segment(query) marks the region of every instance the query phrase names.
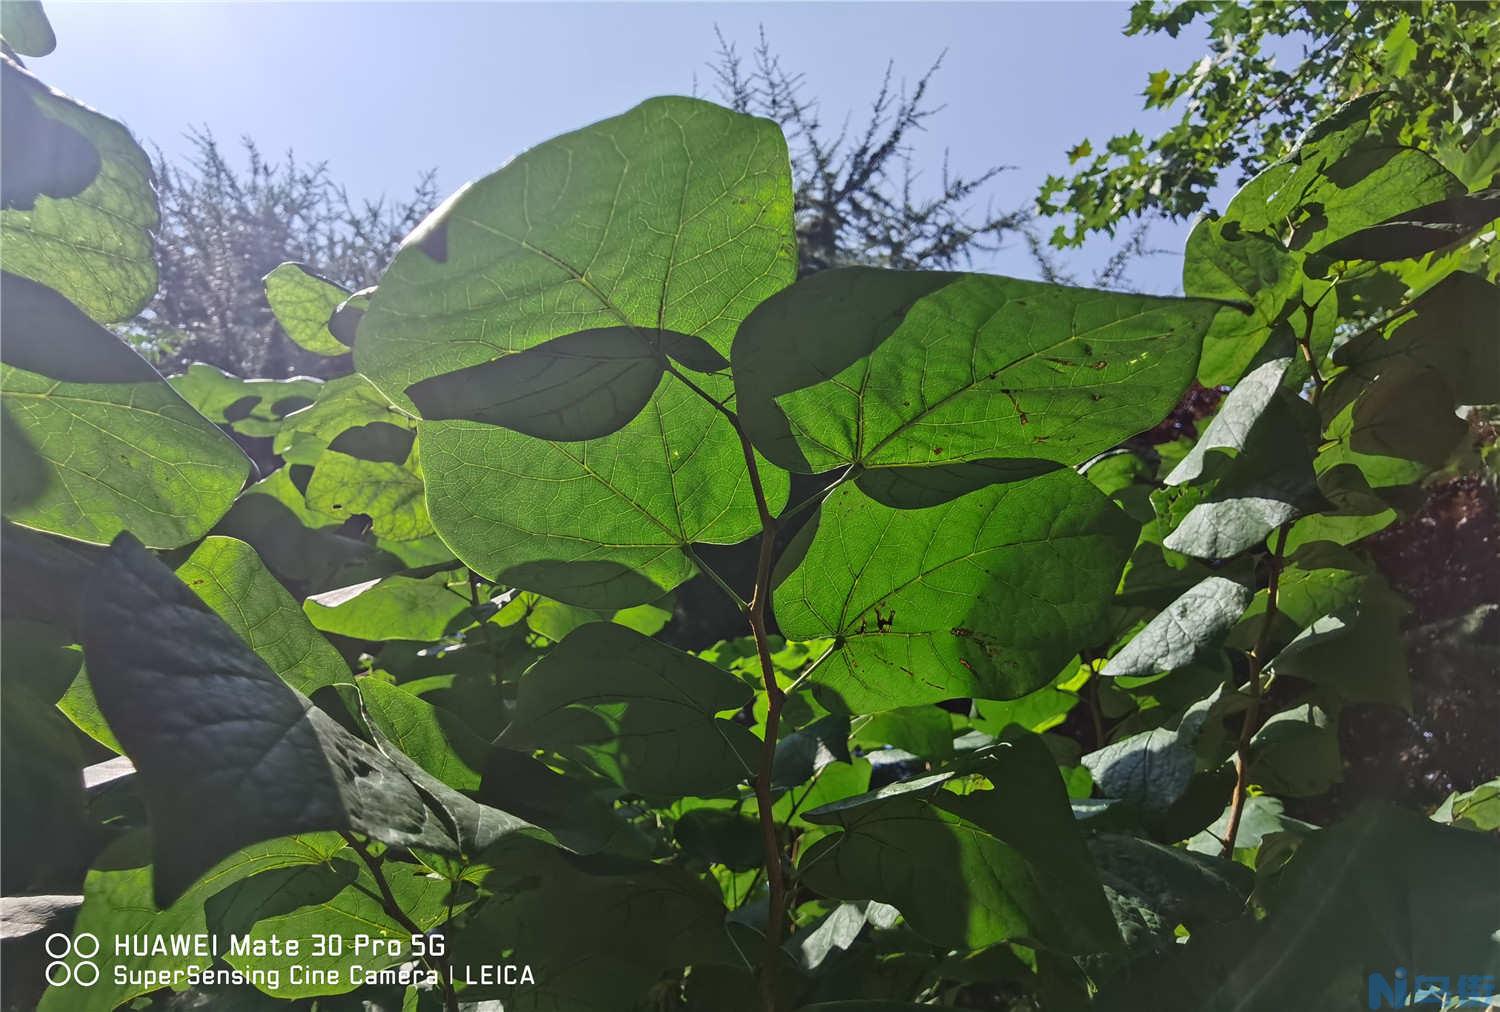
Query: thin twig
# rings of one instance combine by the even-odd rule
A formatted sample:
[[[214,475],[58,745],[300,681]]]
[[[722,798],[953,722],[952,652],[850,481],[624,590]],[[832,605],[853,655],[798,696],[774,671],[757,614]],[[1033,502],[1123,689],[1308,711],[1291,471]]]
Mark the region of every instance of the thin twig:
[[[752,454],[747,455],[752,469],[752,484],[762,505],[763,522],[755,588],[747,614],[759,657],[768,702],[763,741],[755,788],[765,854],[765,865],[769,890],[766,930],[766,952],[761,975],[762,1000],[766,1012],[776,1012],[778,1005],[775,982],[786,903],[786,887],[771,792],[771,781],[781,713],[785,698],[777,684],[769,646],[766,622],[766,604],[769,596],[776,527],[765,506]]]
[[[427,934],[406,914],[397,901],[383,872],[381,865],[369,851],[364,842],[351,832],[341,830],[341,836],[360,858],[369,870],[379,890],[384,910],[395,922],[413,937]],[[438,978],[438,984],[443,993],[445,1012],[458,1012],[459,1005],[450,977],[447,955],[440,957],[435,961],[430,955],[424,954],[421,959]]]
[[[777,521],[784,529],[794,519],[804,512],[821,505],[833,491],[850,479],[857,477],[861,467],[857,464],[851,464],[836,476],[828,485],[784,512]]]
[[[1289,524],[1283,524],[1278,530],[1275,544],[1271,555],[1267,589],[1267,603],[1255,644],[1249,656],[1249,681],[1250,703],[1245,714],[1235,752],[1236,780],[1221,856],[1228,859],[1232,857],[1248,793],[1249,747],[1254,733],[1258,727],[1262,697],[1261,674],[1269,647],[1271,629],[1276,616],[1279,581]]]
[[[728,583],[721,575],[704,561],[691,546],[687,546],[684,551],[702,573],[706,576],[725,593],[742,613],[747,613],[749,605]]]
[[[1296,341],[1309,368],[1313,387],[1311,394],[1311,402],[1316,405],[1325,387],[1325,381],[1318,366],[1317,357],[1311,346],[1311,332],[1316,304],[1310,306],[1304,303],[1303,307],[1306,320],[1306,325],[1302,334]]]
[[[786,910],[786,886],[771,789],[772,772],[785,694],[778,687],[768,639],[767,613],[778,523],[771,512],[758,468],[755,450],[736,413],[714,398],[669,362],[666,369],[722,414],[731,425],[740,442],[761,524],[754,590],[745,610],[756,647],[768,703],[763,740],[754,787],[765,854],[764,861],[769,893],[765,938],[766,947],[760,975],[760,985],[764,1012],[777,1012],[776,976]]]
[[[789,696],[800,688],[814,672],[835,650],[839,644],[836,638],[825,650],[806,667],[798,675],[785,691],[785,694]]]

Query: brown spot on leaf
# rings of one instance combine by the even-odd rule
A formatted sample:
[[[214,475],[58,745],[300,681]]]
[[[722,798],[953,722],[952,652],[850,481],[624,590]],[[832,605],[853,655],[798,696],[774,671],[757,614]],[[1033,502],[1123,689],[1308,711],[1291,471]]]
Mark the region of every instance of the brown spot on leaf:
[[[1023,426],[1029,424],[1029,418],[1027,414],[1021,407],[1018,400],[1011,390],[1005,389],[1001,392],[1005,394],[1010,401],[1017,414],[1019,423]]]

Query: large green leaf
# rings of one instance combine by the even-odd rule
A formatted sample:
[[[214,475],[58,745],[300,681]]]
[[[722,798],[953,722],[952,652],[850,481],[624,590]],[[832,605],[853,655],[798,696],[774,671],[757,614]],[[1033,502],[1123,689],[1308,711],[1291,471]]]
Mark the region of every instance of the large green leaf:
[[[1208,426],[1191,448],[1163,480],[1164,485],[1173,486],[1215,476],[1208,467],[1213,451],[1232,456],[1244,452],[1256,423],[1265,412],[1280,388],[1291,362],[1290,357],[1279,357],[1265,362],[1243,378],[1224,399]]]
[[[1422,297],[1414,313],[1403,316],[1388,328],[1372,328],[1350,339],[1333,354],[1335,363],[1349,367],[1330,390],[1330,396],[1338,400],[1343,387],[1359,388],[1385,373],[1427,369],[1438,373],[1452,388],[1454,404],[1487,404],[1500,400],[1500,318],[1500,288],[1471,273],[1456,273],[1443,280]]]
[[[230,506],[250,471],[250,461],[224,433],[196,412],[143,359],[54,290],[6,272],[3,277],[3,313],[0,317],[0,397],[7,419],[4,434],[7,463],[28,443],[46,483],[15,503],[7,480],[5,515],[24,526],[89,542],[106,543],[123,530],[130,530],[152,547],[174,548],[202,536]],[[12,242],[6,239],[8,267]]]
[[[288,262],[277,267],[263,278],[267,302],[281,327],[293,342],[304,349],[319,355],[331,357],[347,354],[349,349],[330,332],[329,324],[334,312],[350,295],[347,290],[313,273],[304,264]]]
[[[1325,710],[1315,704],[1306,704],[1271,715],[1250,741],[1250,780],[1273,794],[1292,797],[1306,797],[1322,794],[1342,778],[1342,765],[1336,723]]]
[[[271,575],[251,546],[237,539],[217,536],[206,538],[176,570],[177,577],[208,605],[272,670],[296,690],[308,695],[321,687],[349,679],[349,668],[338,652],[312,627],[291,595]]]
[[[1363,392],[1327,422],[1325,436],[1330,441],[1319,453],[1315,466],[1324,482],[1350,486],[1399,501],[1402,488],[1418,485],[1431,471],[1445,464],[1464,439],[1469,429],[1453,410],[1453,387],[1434,370],[1398,367],[1381,373]],[[1419,504],[1423,500],[1418,490],[1410,488],[1408,502]]]
[[[177,568],[177,576],[206,604],[282,679],[304,695],[350,677],[349,668],[341,656],[309,623],[292,597],[266,568],[252,547],[234,538],[210,536]],[[115,752],[124,752],[100,710],[86,669],[78,674],[57,707],[84,732]]]
[[[1300,833],[1315,829],[1312,825],[1285,814],[1283,802],[1269,795],[1260,794],[1247,797],[1240,811],[1240,819],[1235,844],[1236,850],[1259,848],[1266,838],[1277,833]],[[1187,842],[1187,850],[1201,854],[1218,855],[1222,850],[1233,812],[1231,806],[1226,806],[1219,818]]]
[[[510,599],[496,614],[493,621],[505,628],[523,620],[530,630],[554,642],[559,642],[574,629],[591,622],[614,621],[647,635],[657,634],[672,617],[672,598],[617,611],[590,609],[549,599],[533,593],[524,591],[512,594]]]
[[[124,126],[43,85],[9,58],[2,55],[4,81],[3,154],[4,200],[0,213],[0,230],[5,242],[5,270],[55,288],[96,321],[113,322],[128,319],[144,307],[156,290],[158,278],[151,233],[159,222],[158,208],[149,159]]]
[[[1060,683],[1070,681],[1077,672],[1077,663],[1070,663],[1046,686],[1011,700],[1003,701],[980,699],[974,701],[974,714],[970,722],[976,729],[991,734],[998,735],[1012,723],[1034,732],[1046,731],[1063,722],[1067,715],[1080,701],[1077,693],[1060,688]]]
[[[503,748],[491,750],[477,798],[486,803],[514,814],[547,831],[563,846],[580,854],[604,852],[645,857],[652,848],[644,833],[613,808],[611,800],[620,790],[612,783],[599,778],[560,774],[530,755]]]
[[[1342,238],[1318,251],[1321,255],[1335,260],[1344,259],[1385,261],[1419,257],[1462,241],[1500,217],[1500,189],[1492,188],[1445,199],[1400,213]]]
[[[240,850],[219,862],[190,889],[164,909],[155,909],[150,834],[138,830],[115,841],[95,860],[83,883],[84,902],[73,930],[75,939],[87,932],[101,940],[100,962],[105,964],[97,985],[85,988],[74,984],[46,989],[39,1006],[41,1012],[106,1012],[160,986],[133,974],[182,972],[191,959],[179,954],[142,955],[113,953],[113,939],[207,935],[203,902],[239,880],[273,869],[321,865],[346,847],[344,841],[332,833],[307,834],[268,841]],[[206,969],[213,957],[200,957],[198,964]],[[114,967],[126,972],[124,979],[116,981]]]
[[[326,632],[371,641],[400,640],[430,641],[442,638],[471,605],[467,597],[467,580],[459,579],[455,585],[452,575],[439,573],[425,578],[395,575],[319,594],[304,600],[303,608],[313,625]]]
[[[952,757],[954,733],[952,720],[946,711],[934,706],[922,706],[897,709],[869,715],[858,722],[849,738],[849,744],[869,749],[889,745],[928,760],[943,760]]]
[[[812,675],[826,706],[852,712],[872,712],[956,697],[1015,698],[1045,685],[1068,658],[1093,640],[1136,534],[1136,526],[1087,480],[1067,469],[1020,482],[984,486],[937,506],[899,510],[876,502],[851,485],[837,488],[787,551],[798,568],[784,576],[773,601],[780,628],[790,638],[836,637],[838,648]]]
[[[1237,193],[1225,210],[1225,220],[1237,222],[1241,228],[1275,238],[1289,249],[1313,251],[1403,212],[1465,193],[1464,185],[1428,153],[1390,142],[1371,128],[1371,109],[1383,98],[1378,94],[1362,96],[1313,130],[1289,157],[1260,173]]]
[[[1335,691],[1339,698],[1350,702],[1385,703],[1411,709],[1411,690],[1401,626],[1407,606],[1376,577],[1364,583],[1362,597],[1312,621],[1265,666],[1274,674],[1287,674]]]
[[[510,813],[473,799],[450,786],[405,754],[365,708],[363,712],[366,725],[376,745],[387,761],[412,782],[432,808],[442,816],[445,830],[449,832],[467,863],[506,836],[521,835],[552,842],[549,835]],[[450,849],[445,846],[439,849],[445,853]]]
[[[626,327],[639,340],[695,369],[721,367],[735,329],[756,304],[791,281],[796,268],[790,178],[785,144],[774,124],[693,99],[660,97],[623,115],[547,142],[454,196],[412,235],[387,271],[359,327],[356,364],[392,401],[409,406],[406,388],[419,381],[490,362],[581,331]],[[598,440],[564,444],[543,442],[502,428],[458,421],[424,422],[420,435],[433,525],[462,560],[481,573],[573,603],[596,606],[644,603],[694,572],[681,550],[692,542],[736,543],[759,526],[737,438],[717,412],[675,378],[667,378],[631,424]],[[766,488],[774,509],[785,500],[785,477],[771,473]],[[712,397],[729,397],[728,381],[702,376]]]
[[[1243,303],[1220,308],[1206,334],[1198,377],[1207,386],[1235,383],[1280,322],[1288,302],[1299,295],[1303,281],[1298,257],[1267,236],[1242,231],[1238,223],[1204,218],[1189,236],[1184,252],[1183,289],[1187,295]]]
[[[631,791],[651,795],[719,794],[751,775],[758,742],[746,728],[716,715],[741,708],[752,696],[748,686],[713,665],[614,623],[600,622],[581,626],[540,659],[521,680],[512,722],[498,740],[500,744],[517,749],[546,748],[577,759]]]
[[[1040,458],[1076,464],[1161,421],[1193,377],[1202,336],[1217,307],[1214,303],[1113,293],[989,276],[851,268],[818,273],[765,302],[745,321],[734,344],[733,361],[739,410],[756,446],[774,462],[793,471],[814,473],[853,463],[868,466],[932,465],[990,458]]]
[[[875,899],[895,905],[915,931],[939,945],[972,948],[1004,940],[1028,938],[1073,954],[1114,949],[1120,943],[1098,878],[1073,818],[1056,766],[1040,737],[1019,733],[976,768],[994,787],[962,796],[943,788],[946,776],[929,777],[912,785],[897,785],[808,812],[808,821],[841,827],[841,833],[823,837],[806,850],[798,862],[801,882],[817,892],[841,899]]]
[[[344,531],[336,519],[310,509],[292,474],[296,469],[283,466],[244,491],[218,525],[217,532],[250,543],[278,579],[297,590],[298,595],[346,587],[407,568],[409,564],[387,547],[368,542]],[[419,545],[424,542],[395,543]]]
[[[1500,828],[1500,777],[1479,785],[1472,790],[1452,793],[1432,815],[1433,821],[1483,832],[1491,832]]]
[[[1253,591],[1235,581],[1215,576],[1206,579],[1186,592],[1160,612],[1110,660],[1102,673],[1111,676],[1140,676],[1172,671],[1191,662],[1200,651],[1220,638],[1232,627],[1251,601]]]
[[[416,451],[401,461],[363,459],[330,447],[318,457],[306,489],[308,507],[341,521],[360,515],[370,517],[371,529],[378,537],[395,541],[410,541],[432,536],[433,530],[425,499],[425,487]]]
[[[683,550],[694,543],[734,544],[754,534],[761,526],[739,439],[719,411],[671,376],[664,378],[646,409],[616,433],[583,442],[544,441],[507,429],[467,421],[422,422],[419,429],[428,508],[439,535],[470,568],[501,583],[523,587],[569,603],[598,608],[615,608],[653,601],[694,574],[694,566]],[[788,475],[762,461],[759,465],[770,508],[775,512],[787,501]],[[704,375],[699,381],[714,396],[729,396],[728,381]]]
[[[154,832],[156,898],[170,904],[214,863],[243,846],[278,836],[322,830],[353,829],[394,845],[454,849],[453,840],[412,782],[377,749],[358,739],[280,679],[209,607],[134,540],[122,534],[98,568],[98,587],[83,622],[82,640],[92,684],[105,718],[139,771]]]
[[[81,769],[83,763],[77,736],[53,707],[54,691],[16,681],[25,674],[6,657],[6,680],[0,695],[0,816],[3,820],[3,877],[7,893],[21,893],[66,874],[88,852],[81,849],[91,828],[86,812]],[[14,631],[7,627],[5,634],[8,640]]]
[[[1213,729],[1212,719],[1221,717],[1230,704],[1220,690],[1190,706],[1174,727],[1161,727],[1129,735],[1084,755],[1081,762],[1089,771],[1100,794],[1105,797],[1132,801],[1148,812],[1165,812],[1188,793],[1196,770],[1198,738],[1207,729]]]
[[[405,388],[419,380],[483,363],[577,331],[623,326],[641,331],[652,341],[659,330],[699,337],[725,356],[737,325],[759,302],[793,280],[796,264],[790,171],[785,143],[775,124],[690,98],[650,99],[625,114],[547,141],[449,198],[407,241],[383,277],[358,330],[356,365],[397,403],[406,404]]]
[[[1190,489],[1184,501],[1194,503],[1162,543],[1165,548],[1203,559],[1229,558],[1262,542],[1271,531],[1323,503],[1317,485],[1309,443],[1313,424],[1309,404],[1283,391],[1275,393],[1246,433],[1236,435],[1234,441],[1219,443],[1204,436],[1209,452],[1205,458],[1185,458],[1181,466],[1205,464],[1202,474],[1193,479],[1205,487]],[[1166,483],[1174,484],[1175,470]]]

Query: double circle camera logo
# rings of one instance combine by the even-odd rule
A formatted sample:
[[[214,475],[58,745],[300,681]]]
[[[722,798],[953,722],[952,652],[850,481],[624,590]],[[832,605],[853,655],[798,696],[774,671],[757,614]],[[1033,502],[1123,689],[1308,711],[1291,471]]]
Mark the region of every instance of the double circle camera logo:
[[[93,960],[101,948],[97,935],[85,932],[74,938],[59,932],[48,936],[43,945],[51,961],[47,965],[44,972],[48,985],[61,986],[71,983],[86,988],[94,985],[99,979],[99,966]]]

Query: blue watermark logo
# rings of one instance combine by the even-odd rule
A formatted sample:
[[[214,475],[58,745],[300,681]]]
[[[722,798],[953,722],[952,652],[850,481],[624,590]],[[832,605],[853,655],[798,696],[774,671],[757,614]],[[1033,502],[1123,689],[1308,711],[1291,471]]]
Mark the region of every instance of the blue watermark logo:
[[[1435,975],[1409,974],[1405,967],[1397,967],[1390,976],[1377,972],[1369,973],[1367,980],[1367,1008],[1371,1010],[1416,1007],[1438,1010],[1500,1008],[1500,989],[1493,974]]]

